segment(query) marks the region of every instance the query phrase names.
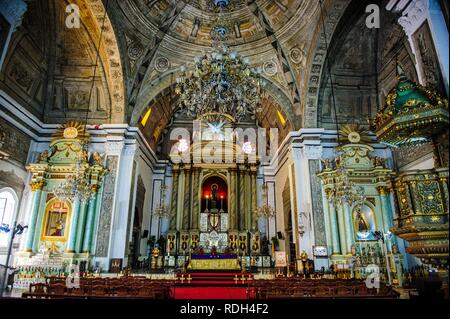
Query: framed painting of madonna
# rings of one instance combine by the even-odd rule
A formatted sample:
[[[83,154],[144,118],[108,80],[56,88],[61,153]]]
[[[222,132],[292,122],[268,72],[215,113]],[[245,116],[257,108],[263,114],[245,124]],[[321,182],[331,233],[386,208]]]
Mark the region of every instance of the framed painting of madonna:
[[[69,224],[71,212],[71,206],[69,202],[62,200],[54,199],[49,201],[46,207],[45,211],[44,220],[41,239],[44,241],[58,241],[63,242],[67,241],[68,234],[69,230]]]

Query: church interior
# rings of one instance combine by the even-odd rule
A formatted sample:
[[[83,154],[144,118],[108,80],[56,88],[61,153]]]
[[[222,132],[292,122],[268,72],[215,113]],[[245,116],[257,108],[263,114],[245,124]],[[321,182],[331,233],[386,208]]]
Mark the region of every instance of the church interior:
[[[0,298],[69,298],[218,299],[325,298],[411,299],[431,296],[448,300],[449,214],[448,166],[449,162],[449,50],[448,46],[449,4],[444,0],[101,0],[0,0]]]

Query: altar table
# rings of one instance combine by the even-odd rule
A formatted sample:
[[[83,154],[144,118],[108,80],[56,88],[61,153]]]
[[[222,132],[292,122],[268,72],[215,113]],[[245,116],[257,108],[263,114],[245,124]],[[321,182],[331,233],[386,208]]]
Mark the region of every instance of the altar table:
[[[236,255],[192,255],[188,267],[189,270],[241,270],[240,265]]]

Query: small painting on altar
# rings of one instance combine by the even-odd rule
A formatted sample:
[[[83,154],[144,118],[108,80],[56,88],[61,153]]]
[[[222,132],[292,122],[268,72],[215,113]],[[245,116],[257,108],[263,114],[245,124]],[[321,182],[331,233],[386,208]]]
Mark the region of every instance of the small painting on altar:
[[[376,240],[374,234],[375,230],[376,232],[375,213],[372,208],[366,205],[362,205],[362,206],[354,209],[353,211],[354,229],[357,241],[371,241]]]
[[[43,229],[42,236],[42,240],[51,241],[66,241],[68,234],[68,226],[70,214],[71,210],[70,205],[67,201],[55,200],[51,200],[47,205],[45,212]]]

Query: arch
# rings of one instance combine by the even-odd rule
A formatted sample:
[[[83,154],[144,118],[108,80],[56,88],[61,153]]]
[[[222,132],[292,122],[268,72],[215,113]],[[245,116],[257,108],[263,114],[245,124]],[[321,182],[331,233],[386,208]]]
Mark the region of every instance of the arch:
[[[315,32],[315,38],[316,44],[309,56],[307,65],[311,65],[308,76],[308,80],[303,95],[303,99],[305,107],[303,119],[303,127],[308,128],[316,128],[318,121],[318,103],[319,89],[322,85],[322,74],[328,53],[327,49],[338,24],[342,19],[344,13],[352,0],[340,0],[336,1],[328,0],[322,4],[326,17],[319,17],[319,22]],[[325,30],[323,30],[323,25],[325,25]],[[326,38],[324,37],[324,33],[326,34]]]
[[[220,174],[210,174],[207,178],[202,178],[201,189],[202,194],[201,195],[201,199],[205,198],[208,200],[204,201],[202,199],[201,212],[206,208],[206,202],[210,201],[210,205],[212,204],[213,188],[215,186],[217,186],[215,195],[216,196],[216,209],[222,209],[227,212],[229,195],[228,183],[226,179]],[[207,207],[209,208],[213,206]]]
[[[123,123],[125,119],[126,92],[125,87],[124,70],[122,63],[121,53],[119,49],[118,39],[111,22],[111,19],[108,11],[105,15],[105,7],[102,0],[91,0],[87,2],[86,1],[76,0],[76,2],[80,8],[87,7],[90,14],[89,20],[93,20],[95,24],[95,38],[94,40],[97,46],[102,33],[102,41],[100,46],[101,58],[101,62],[103,63],[105,70],[111,98],[111,122],[116,123]],[[105,20],[103,21],[103,16],[105,16]]]
[[[176,83],[176,79],[180,74],[179,70],[173,70],[168,72],[143,86],[144,87],[139,94],[136,105],[129,116],[128,121],[131,126],[137,126],[140,118],[142,114],[147,107],[149,102],[158,96],[162,92]],[[280,106],[285,113],[289,121],[296,130],[300,128],[300,122],[295,114],[293,110],[292,103],[285,91],[272,81],[263,76],[263,82],[265,85],[265,90]]]
[[[0,188],[0,226],[5,226],[11,229],[12,226],[17,215],[18,208],[19,204],[19,199],[14,189],[10,187]],[[0,232],[0,247],[4,247],[7,246],[8,234]]]

